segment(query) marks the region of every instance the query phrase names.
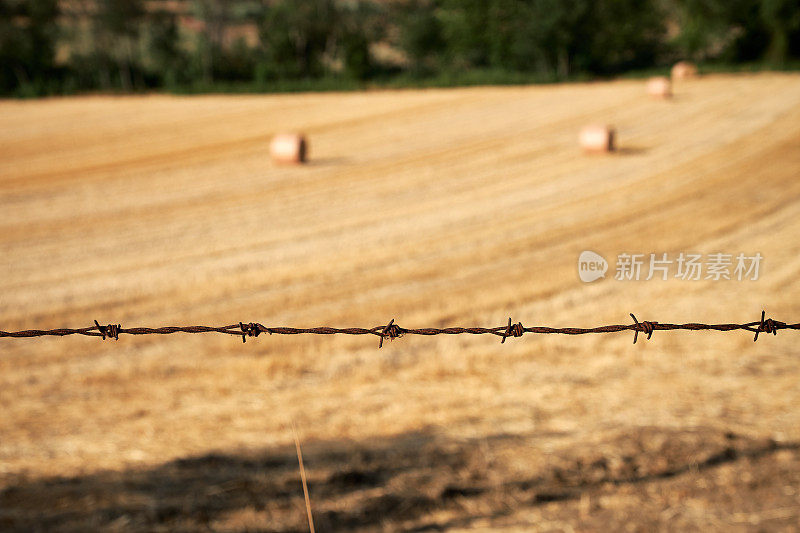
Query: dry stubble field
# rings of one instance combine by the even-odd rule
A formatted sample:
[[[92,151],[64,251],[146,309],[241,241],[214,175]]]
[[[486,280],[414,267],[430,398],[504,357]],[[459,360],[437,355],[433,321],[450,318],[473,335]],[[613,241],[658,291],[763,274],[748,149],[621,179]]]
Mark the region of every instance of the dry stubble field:
[[[743,322],[757,319],[762,308],[778,320],[800,320],[800,76],[783,74],[708,77],[679,83],[672,102],[649,100],[638,81],[532,87],[263,96],[96,97],[0,102],[0,330],[88,326],[93,321],[152,326],[257,321],[267,325],[377,326],[394,317],[401,326],[501,325],[511,316],[527,325],[585,326],[629,322],[628,314],[668,322]],[[233,530],[301,531],[307,527],[290,428],[294,419],[304,448],[318,530],[462,530],[750,529],[793,530],[800,522],[800,337],[791,331],[753,341],[745,333],[660,332],[632,346],[632,333],[576,337],[527,335],[502,344],[494,336],[404,337],[377,349],[376,337],[262,336],[247,342],[221,335],[126,336],[115,342],[85,337],[0,340],[0,529]],[[619,252],[761,252],[765,258],[759,281],[578,281],[575,258],[586,248],[614,259]],[[271,134],[296,127],[310,135],[312,163],[304,167],[274,167],[267,158]],[[593,121],[616,124],[622,150],[613,156],[585,157],[574,146],[578,128]]]

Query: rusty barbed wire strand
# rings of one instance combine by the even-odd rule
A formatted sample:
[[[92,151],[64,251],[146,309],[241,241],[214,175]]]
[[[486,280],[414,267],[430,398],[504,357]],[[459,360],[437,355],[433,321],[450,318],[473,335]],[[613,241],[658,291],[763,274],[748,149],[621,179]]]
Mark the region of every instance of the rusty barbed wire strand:
[[[402,328],[392,319],[387,325],[368,328],[357,328],[314,327],[308,328],[282,327],[270,327],[254,322],[234,324],[220,327],[204,326],[171,326],[155,328],[143,327],[124,328],[119,324],[101,325],[96,319],[93,326],[82,328],[38,329],[15,331],[0,331],[0,338],[27,338],[49,336],[83,335],[118,340],[120,335],[162,335],[178,333],[216,333],[239,336],[246,342],[247,337],[257,337],[262,333],[281,335],[296,335],[303,334],[326,335],[340,334],[351,335],[374,335],[380,337],[379,348],[383,346],[384,340],[391,340],[407,335],[421,335],[425,336],[470,334],[475,335],[489,334],[501,337],[501,344],[509,337],[521,337],[525,334],[561,334],[568,335],[601,334],[628,331],[634,331],[633,343],[637,343],[639,333],[646,334],[649,341],[654,331],[702,331],[706,330],[723,332],[742,330],[754,333],[754,342],[758,340],[759,333],[776,334],[780,329],[800,330],[800,323],[792,324],[767,318],[763,309],[760,320],[740,324],[732,323],[710,324],[696,323],[673,324],[654,321],[640,321],[631,312],[632,324],[606,325],[588,328],[537,326],[526,327],[520,322],[514,323],[510,317],[507,325],[494,327]]]

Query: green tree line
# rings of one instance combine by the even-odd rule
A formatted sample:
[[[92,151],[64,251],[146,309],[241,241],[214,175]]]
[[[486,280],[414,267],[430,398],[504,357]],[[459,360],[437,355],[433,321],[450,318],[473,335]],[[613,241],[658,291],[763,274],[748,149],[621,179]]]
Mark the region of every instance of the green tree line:
[[[108,91],[196,88],[217,89],[238,84],[266,90],[295,82],[309,82],[309,89],[322,80],[345,80],[356,84],[446,76],[454,81],[469,71],[517,74],[548,80],[612,74],[667,65],[679,58],[726,63],[759,62],[780,67],[800,58],[800,0],[397,0],[390,2],[359,0],[189,0],[168,2],[149,0],[74,0],[63,5],[56,0],[0,0],[0,95],[35,95],[99,90]]]

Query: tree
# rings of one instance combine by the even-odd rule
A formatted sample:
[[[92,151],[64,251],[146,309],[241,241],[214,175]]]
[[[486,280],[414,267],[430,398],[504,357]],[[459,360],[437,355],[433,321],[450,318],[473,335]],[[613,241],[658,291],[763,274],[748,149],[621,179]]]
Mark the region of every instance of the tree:
[[[591,33],[604,31],[599,24],[593,23],[589,4],[578,0],[535,0],[527,2],[520,2],[511,18],[514,22],[509,52],[510,63],[516,70],[534,70],[547,75],[564,78],[576,70],[589,67],[586,58],[586,49],[590,47]],[[591,26],[592,32],[586,31]]]
[[[485,0],[441,0],[441,6],[436,15],[442,26],[442,32],[446,47],[447,62],[457,68],[484,67],[489,65],[490,37],[488,29],[488,22],[490,14],[490,3]]]
[[[0,0],[0,91],[7,94],[21,89],[36,90],[35,86],[42,90],[48,79],[53,75],[56,39],[58,34],[56,24],[56,20],[59,12],[57,0],[30,0],[26,1]]]
[[[146,13],[143,0],[99,0],[93,22],[96,58],[102,71],[102,84],[107,88],[112,85],[109,67],[114,64],[118,73],[120,83],[123,89],[129,91],[134,87],[134,68],[138,67],[137,46],[140,29]]]
[[[232,14],[232,3],[225,0],[194,0],[193,8],[196,18],[203,22],[203,29],[196,44],[201,63],[202,75],[206,83],[212,83],[214,79],[215,63],[215,58],[221,55],[225,31],[231,20]]]
[[[374,65],[370,50],[371,44],[380,40],[386,35],[386,10],[384,6],[370,2],[358,2],[336,6],[337,12],[338,27],[332,28],[332,51],[334,55],[340,57],[346,74],[350,77],[359,80],[364,80],[371,76],[374,70]]]
[[[144,61],[148,69],[157,80],[159,84],[173,85],[181,80],[184,69],[185,56],[181,48],[177,21],[175,13],[165,10],[157,10],[147,14],[144,35],[144,47],[146,51]]]
[[[676,40],[676,44],[680,52],[685,56],[700,60],[718,59],[730,62],[749,61],[759,59],[764,55],[769,39],[760,11],[761,4],[770,0],[676,0],[680,33]]]
[[[401,5],[396,10],[400,36],[399,45],[410,61],[412,71],[417,74],[422,74],[432,71],[438,67],[439,60],[445,49],[445,44],[442,25],[436,14],[436,4],[432,1],[415,0]]]
[[[760,13],[770,37],[770,41],[766,54],[766,59],[772,63],[778,65],[785,64],[790,54],[790,38],[800,30],[800,2],[796,0],[761,0]]]
[[[339,22],[339,14],[332,0],[308,0],[301,2],[289,0],[281,0],[270,6],[261,21],[260,32],[266,64],[271,71],[271,77],[280,78],[311,78],[321,76],[325,71],[325,61],[333,56],[334,30]]]
[[[598,0],[592,4],[590,18],[587,25],[582,28],[582,32],[586,37],[585,44],[581,51],[587,60],[578,65],[579,69],[597,73],[614,73],[633,69],[650,67],[657,63],[662,52],[666,31],[664,21],[666,17],[656,0]]]

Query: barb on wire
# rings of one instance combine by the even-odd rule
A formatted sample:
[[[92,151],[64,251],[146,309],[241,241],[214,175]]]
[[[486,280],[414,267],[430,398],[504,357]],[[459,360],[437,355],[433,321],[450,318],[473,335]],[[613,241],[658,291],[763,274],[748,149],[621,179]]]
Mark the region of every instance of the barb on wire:
[[[507,328],[504,332],[502,337],[501,344],[504,344],[506,338],[510,336],[517,337],[521,337],[525,331],[525,329],[521,322],[519,322],[516,324],[512,325],[512,320],[509,316]]]
[[[118,340],[118,336],[121,328],[121,324],[109,324],[105,326],[100,325],[97,320],[94,320],[95,325],[104,341],[107,337],[111,339]]]
[[[786,323],[772,320],[774,319],[769,318],[765,320],[765,311],[762,310],[762,314],[758,327],[755,331],[754,342],[757,341],[760,332],[771,333],[776,336],[779,329],[785,329],[788,327]]]
[[[644,321],[640,323],[632,312],[630,315],[634,321],[634,337],[633,344],[637,344],[636,343],[638,339],[638,335],[640,331],[647,334],[647,340],[650,340],[653,332],[658,322]]]
[[[256,323],[249,323],[245,324],[239,321],[239,327],[241,330],[241,334],[243,343],[247,342],[246,341],[246,337],[257,337],[263,331],[267,331],[271,335],[271,331],[260,324]]]
[[[160,335],[178,333],[216,333],[239,336],[246,342],[247,337],[257,337],[263,332],[281,335],[313,334],[320,335],[342,334],[349,335],[375,335],[380,338],[379,348],[383,346],[384,340],[392,340],[407,335],[453,335],[466,334],[477,335],[488,334],[501,337],[501,344],[509,337],[522,337],[525,333],[575,335],[634,331],[633,343],[637,342],[639,333],[646,334],[649,341],[654,331],[673,331],[677,330],[696,331],[707,330],[723,332],[741,330],[753,333],[756,342],[760,333],[777,335],[777,331],[785,329],[800,330],[800,323],[788,323],[767,318],[763,309],[759,320],[740,324],[732,323],[713,324],[693,323],[675,324],[652,321],[639,321],[631,312],[632,324],[605,325],[587,328],[538,326],[525,327],[521,322],[514,323],[509,317],[507,325],[490,328],[476,327],[420,328],[402,328],[392,319],[387,325],[368,328],[349,328],[319,327],[305,328],[283,327],[269,327],[253,322],[239,322],[231,325],[215,327],[209,326],[172,326],[156,328],[140,327],[124,328],[119,324],[101,325],[96,319],[93,326],[74,329],[65,328],[45,330],[0,331],[0,338],[26,338],[50,336],[84,335],[118,340],[120,335]]]
[[[403,335],[405,331],[394,323],[394,318],[380,331],[380,337],[379,348],[381,348],[383,344],[384,339],[388,338],[390,341]]]

